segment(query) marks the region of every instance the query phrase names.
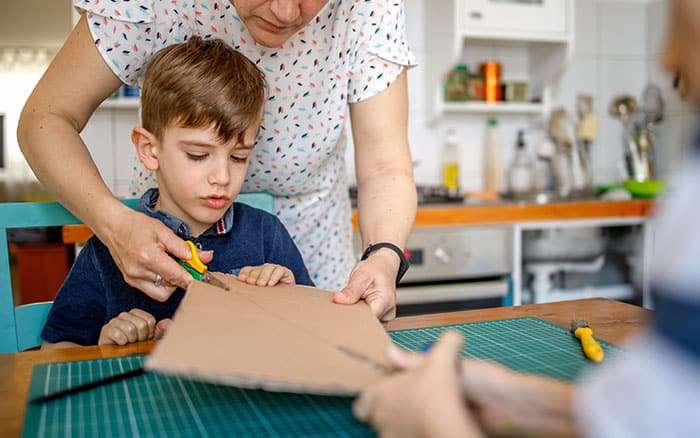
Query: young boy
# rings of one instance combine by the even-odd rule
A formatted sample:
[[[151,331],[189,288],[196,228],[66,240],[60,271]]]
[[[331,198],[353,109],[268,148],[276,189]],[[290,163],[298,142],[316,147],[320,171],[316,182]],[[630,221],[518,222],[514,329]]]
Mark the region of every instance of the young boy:
[[[300,254],[282,223],[273,215],[233,201],[240,191],[261,121],[266,87],[264,75],[253,63],[222,41],[191,37],[186,42],[165,47],[154,56],[145,73],[142,91],[142,126],[133,129],[132,138],[138,156],[148,170],[156,171],[158,188],[147,191],[140,200],[138,210],[161,221],[183,239],[193,241],[200,250],[213,250],[215,257],[208,266],[210,270],[238,275],[239,280],[263,286],[282,283],[313,285]],[[159,338],[167,327],[184,294],[183,290],[177,290],[166,302],[159,302],[127,284],[105,245],[93,236],[81,252],[57,295],[42,333],[43,349],[96,344],[123,344]]]

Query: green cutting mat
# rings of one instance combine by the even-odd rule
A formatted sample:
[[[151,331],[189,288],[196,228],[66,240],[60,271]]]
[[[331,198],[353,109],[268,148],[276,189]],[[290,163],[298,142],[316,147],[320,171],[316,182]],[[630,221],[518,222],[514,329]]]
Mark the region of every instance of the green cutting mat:
[[[299,436],[310,437],[331,436],[336,437],[373,436],[373,432],[353,418],[351,411],[352,398],[303,395],[249,390],[210,384],[152,373],[146,374],[38,406],[28,405],[25,417],[23,435],[28,437],[137,436]],[[494,321],[397,331],[389,333],[394,341],[405,348],[418,349],[437,339],[445,328],[458,329],[467,338],[467,346],[462,353],[466,357],[495,360],[516,370],[546,375],[570,381],[586,367],[592,366],[583,356],[578,342],[566,329],[536,318],[528,317]],[[125,357],[61,363],[41,364],[34,367],[29,392],[31,398],[139,367],[143,362],[144,356]],[[611,344],[601,342],[608,361],[623,350]]]

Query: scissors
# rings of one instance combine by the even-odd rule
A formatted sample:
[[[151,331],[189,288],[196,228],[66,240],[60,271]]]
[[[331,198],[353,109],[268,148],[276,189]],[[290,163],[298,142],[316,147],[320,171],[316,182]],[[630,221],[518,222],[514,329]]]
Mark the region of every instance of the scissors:
[[[209,273],[207,266],[200,261],[195,245],[192,241],[187,240],[186,242],[190,247],[192,255],[191,259],[181,259],[178,263],[182,266],[197,280],[204,282],[228,291],[230,290],[228,286],[218,279]]]

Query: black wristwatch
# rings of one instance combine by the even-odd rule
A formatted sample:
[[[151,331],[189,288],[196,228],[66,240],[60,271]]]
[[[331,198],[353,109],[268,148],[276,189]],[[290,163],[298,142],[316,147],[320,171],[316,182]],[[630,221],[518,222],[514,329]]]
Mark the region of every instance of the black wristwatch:
[[[400,260],[400,264],[399,269],[397,273],[396,284],[397,286],[409,268],[409,263],[407,258],[403,251],[397,246],[391,243],[385,242],[378,242],[380,243],[372,244],[370,243],[361,256],[361,260],[367,259],[372,252],[378,249],[383,248],[387,248],[392,250],[399,256]]]

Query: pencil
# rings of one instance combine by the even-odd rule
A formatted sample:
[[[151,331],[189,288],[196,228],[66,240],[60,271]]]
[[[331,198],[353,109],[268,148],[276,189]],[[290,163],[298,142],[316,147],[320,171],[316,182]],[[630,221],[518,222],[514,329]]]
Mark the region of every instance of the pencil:
[[[37,397],[29,401],[29,404],[40,404],[63,398],[64,397],[86,391],[115,382],[138,376],[144,373],[144,367],[140,367],[135,369],[86,383]]]

